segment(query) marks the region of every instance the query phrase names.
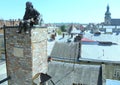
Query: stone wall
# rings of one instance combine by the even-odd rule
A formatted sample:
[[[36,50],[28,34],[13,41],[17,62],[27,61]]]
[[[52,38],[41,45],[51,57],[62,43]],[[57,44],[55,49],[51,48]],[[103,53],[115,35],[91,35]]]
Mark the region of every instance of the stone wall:
[[[7,68],[7,75],[10,76],[11,76],[11,80],[8,81],[9,85],[32,85],[33,83],[33,78],[36,74],[41,73],[46,73],[47,69],[47,29],[45,28],[32,28],[29,34],[27,34],[23,32],[20,34],[16,33],[17,29],[17,27],[5,27],[6,45],[6,50]],[[39,80],[38,82],[40,82]]]

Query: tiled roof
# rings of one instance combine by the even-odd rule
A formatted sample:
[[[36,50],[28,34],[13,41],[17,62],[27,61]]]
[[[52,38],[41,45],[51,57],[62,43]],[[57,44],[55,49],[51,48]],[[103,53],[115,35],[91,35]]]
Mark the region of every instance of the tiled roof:
[[[71,83],[79,83],[77,82],[82,83],[79,85],[102,85],[98,82],[102,81],[100,70],[101,70],[100,67],[100,65],[92,65],[76,64],[71,63],[57,62],[53,61],[48,64],[49,65],[48,68],[49,66],[48,71],[48,76],[49,74],[52,78],[52,79],[55,83],[55,85],[74,85]],[[52,82],[48,82],[49,85],[50,84]],[[78,85],[80,84],[75,84]]]
[[[87,42],[93,42],[95,41],[87,38],[82,38],[82,40],[80,41]]]
[[[54,46],[50,56],[53,58],[58,58],[71,59],[77,59],[78,55],[78,49],[79,43],[70,43],[60,42],[56,42]]]

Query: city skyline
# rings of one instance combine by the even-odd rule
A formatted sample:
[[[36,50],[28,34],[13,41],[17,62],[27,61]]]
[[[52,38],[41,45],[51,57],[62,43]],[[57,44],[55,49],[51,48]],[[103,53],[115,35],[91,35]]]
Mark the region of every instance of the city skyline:
[[[119,10],[120,6],[119,3],[120,1],[118,0],[115,1],[111,0],[29,0],[30,1],[33,3],[34,8],[38,10],[43,17],[44,22],[47,23],[62,23],[60,22],[67,23],[65,22],[74,23],[99,23],[104,22],[104,19],[107,5],[111,6],[110,7],[111,17],[114,18],[120,18]],[[5,0],[0,3],[0,8],[1,12],[0,15],[0,19],[8,20],[11,19],[22,19],[25,11],[25,4],[28,0],[20,0],[21,1],[16,0],[8,1],[9,0]]]

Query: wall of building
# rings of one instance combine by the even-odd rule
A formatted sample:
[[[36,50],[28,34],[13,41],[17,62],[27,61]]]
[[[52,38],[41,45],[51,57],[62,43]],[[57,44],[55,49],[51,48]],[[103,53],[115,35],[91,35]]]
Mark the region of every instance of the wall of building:
[[[21,20],[16,20],[12,19],[8,20],[1,20],[0,18],[0,27],[3,27],[4,25],[9,26],[18,26],[19,25],[19,21]]]
[[[32,28],[29,34],[27,34],[23,32],[20,34],[19,34],[15,32],[19,29],[16,27],[5,27],[6,45],[6,50],[7,68],[7,75],[10,76],[11,76],[11,80],[8,81],[9,85],[32,85],[33,83],[33,78],[36,74],[41,73],[46,73],[47,69],[47,29],[45,28]],[[39,80],[38,82],[40,82]]]
[[[4,53],[4,35],[2,34],[0,34],[0,59],[5,59],[3,55]]]
[[[120,64],[104,64],[102,65],[103,73],[103,79],[106,80],[107,79],[120,80]]]

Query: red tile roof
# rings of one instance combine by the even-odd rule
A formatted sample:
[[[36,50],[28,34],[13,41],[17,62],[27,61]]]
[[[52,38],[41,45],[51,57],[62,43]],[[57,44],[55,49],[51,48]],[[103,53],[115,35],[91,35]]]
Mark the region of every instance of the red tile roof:
[[[82,40],[80,41],[87,42],[93,42],[95,41],[87,38],[82,38]]]

